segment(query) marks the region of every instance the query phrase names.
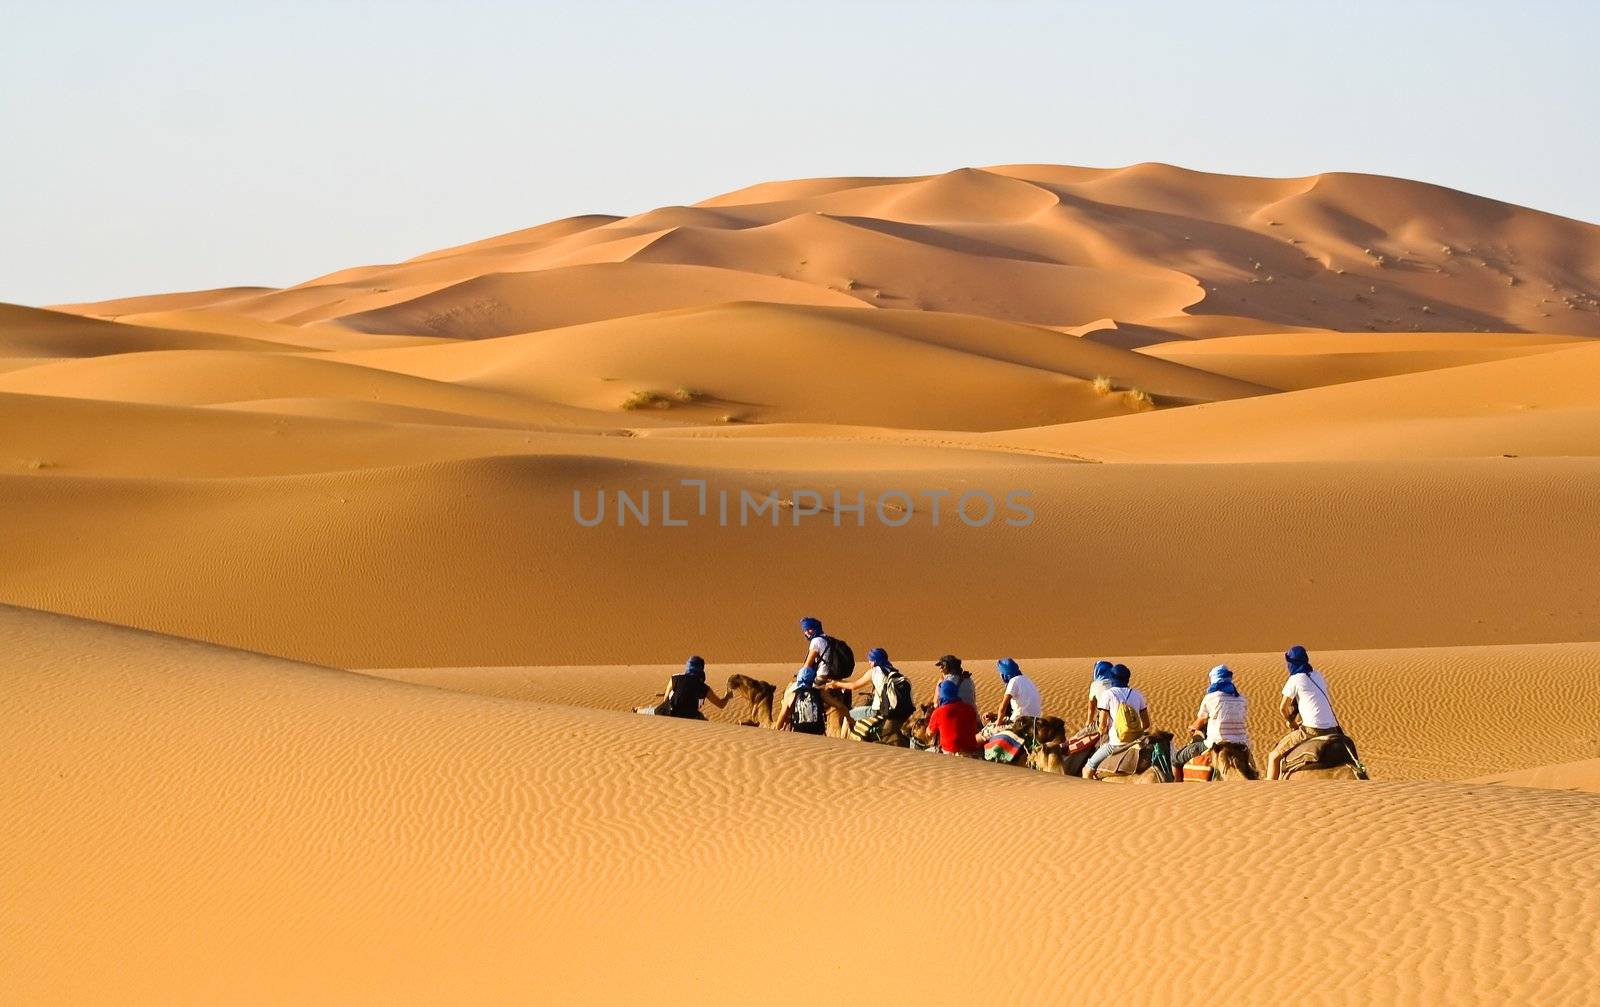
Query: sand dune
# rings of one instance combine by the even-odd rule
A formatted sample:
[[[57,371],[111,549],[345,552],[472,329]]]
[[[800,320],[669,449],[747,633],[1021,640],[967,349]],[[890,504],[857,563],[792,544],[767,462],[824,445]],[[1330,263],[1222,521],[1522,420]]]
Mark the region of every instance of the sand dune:
[[[1217,863],[1233,866],[1230,885],[1208,889],[1207,911],[1239,924],[1251,955],[1192,955],[1215,930],[1201,915],[1152,911],[1138,916],[1141,998],[1164,1002],[1209,989],[1233,1002],[1277,1003],[1307,988],[1340,991],[1329,998],[1409,1003],[1535,997],[1546,1003],[1584,1003],[1600,972],[1600,960],[1578,921],[1595,913],[1599,879],[1592,795],[1433,784],[1116,788],[870,746],[440,692],[34,613],[0,610],[5,760],[17,785],[0,796],[6,847],[0,974],[15,999],[38,1001],[435,1002],[441,999],[689,999],[706,1003],[813,1003],[817,980],[850,983],[863,968],[892,990],[921,989],[931,947],[946,966],[941,988],[962,997],[1079,996],[1104,984],[1095,970],[1123,940],[1093,913],[1031,912],[1016,930],[983,926],[987,905],[1026,892],[1093,890],[1111,836],[1117,863],[1150,906],[1189,904]],[[795,934],[819,933],[838,917],[840,893],[818,869],[817,848],[850,879],[860,873],[919,907],[876,938],[872,956],[839,955],[791,982]],[[932,897],[950,883],[975,892],[971,900]],[[1094,820],[1096,828],[1039,827],[1059,820]],[[685,956],[674,938],[688,932],[699,952]],[[959,813],[930,816],[930,795]],[[1267,924],[1292,912],[1298,927]],[[1372,948],[1392,949],[1380,970]]]
[[[1128,1002],[1586,1003],[1599,985],[1595,756],[1600,755],[1600,603],[1587,564],[1600,528],[1600,228],[1422,183],[1346,173],[1259,180],[1146,164],[1108,169],[1019,164],[930,175],[786,180],[630,216],[582,215],[278,288],[236,287],[38,309],[0,305],[0,754],[15,785],[0,791],[0,999],[9,1002],[812,1002],[829,997],[1080,1000],[1115,988],[1099,968],[1122,953],[1139,970]],[[1093,654],[1127,659],[1163,726],[1182,732],[1215,660],[1237,668],[1258,748],[1273,741],[1281,649],[1303,642],[1324,670],[1378,783],[1119,788],[833,740],[629,715],[688,653],[777,682],[792,676],[805,613],[864,649],[885,645],[926,696],[937,653],[968,656],[985,706],[996,703],[995,655],[1019,654],[1053,710],[1076,718]],[[894,907],[867,954],[819,952],[817,942],[867,905],[863,891]],[[1109,875],[1137,891],[1111,924]]]
[[[1427,371],[1542,353],[1583,344],[1581,337],[1533,333],[1323,333],[1299,331],[1184,340],[1139,347],[1141,353],[1282,390],[1291,390]]]
[[[1467,457],[1594,456],[1600,449],[1600,384],[1592,378],[1600,361],[1600,343],[1587,342],[1550,347],[1548,352],[1465,366],[1446,344],[1444,369],[1338,384],[1235,403],[1214,403],[1179,413],[1166,412],[1143,417],[1137,426],[1108,420],[989,435],[994,440],[1021,447],[1046,448],[1105,461],[1226,462]]]

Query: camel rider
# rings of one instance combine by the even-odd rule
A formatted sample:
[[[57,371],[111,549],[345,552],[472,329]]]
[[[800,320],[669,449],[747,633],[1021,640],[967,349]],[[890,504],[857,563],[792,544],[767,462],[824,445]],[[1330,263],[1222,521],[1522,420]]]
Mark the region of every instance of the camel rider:
[[[1278,780],[1282,761],[1296,746],[1314,737],[1342,733],[1324,677],[1310,665],[1308,653],[1303,646],[1295,645],[1285,653],[1288,677],[1281,694],[1280,712],[1290,730],[1268,756],[1267,779]]]
[[[1175,778],[1182,779],[1182,766],[1197,756],[1221,743],[1232,743],[1249,747],[1246,725],[1246,702],[1234,683],[1232,670],[1226,664],[1219,664],[1210,671],[1207,690],[1200,704],[1196,718],[1191,727],[1192,741],[1177,752],[1173,758]]]
[[[822,735],[826,733],[826,714],[820,691],[816,686],[817,676],[814,668],[802,667],[797,673],[794,681],[786,687],[776,725],[777,730],[788,730],[805,734]]]
[[[1149,733],[1152,721],[1147,702],[1140,691],[1131,686],[1131,672],[1126,666],[1119,664],[1114,666],[1112,682],[1102,693],[1102,704],[1098,710],[1100,730],[1103,742],[1086,763],[1082,774],[1085,779],[1096,779],[1099,765],[1112,755],[1124,750],[1129,744],[1136,744]]]
[[[960,657],[948,654],[943,656],[936,662],[936,666],[941,673],[943,682],[952,682],[957,686],[959,699],[971,706],[975,716],[977,715],[976,689],[970,672],[964,669]]]
[[[801,630],[808,642],[807,657],[802,667],[813,670],[816,677],[816,685],[826,706],[833,708],[841,719],[851,710],[852,694],[849,689],[843,687],[841,679],[834,673],[840,654],[835,652],[835,646],[839,645],[843,653],[844,644],[825,634],[821,620],[808,616],[800,620]]]
[[[996,716],[996,722],[1002,725],[1021,717],[1036,718],[1042,715],[1042,699],[1036,684],[1024,674],[1016,661],[1008,657],[997,660],[997,670],[1005,689]]]
[[[702,703],[708,700],[719,709],[724,708],[731,697],[731,690],[720,697],[710,689],[706,681],[704,658],[692,655],[687,661],[683,672],[671,677],[662,704],[651,711],[662,715],[687,719],[705,719],[702,710]]]
[[[1084,722],[1086,726],[1097,724],[1098,712],[1102,706],[1103,691],[1112,684],[1116,667],[1109,661],[1099,659],[1094,666],[1093,676],[1088,692],[1088,703]]]
[[[940,682],[937,695],[939,703],[927,723],[931,749],[946,754],[974,757],[981,757],[982,745],[977,738],[980,726],[976,707],[961,699],[959,682],[948,678]]]
[[[861,721],[873,716],[886,716],[893,699],[887,695],[887,684],[890,672],[897,672],[890,663],[885,648],[874,647],[867,654],[868,667],[855,677],[847,681],[832,683],[836,687],[851,691],[871,687],[871,697],[867,705],[854,707],[848,712],[852,721]]]

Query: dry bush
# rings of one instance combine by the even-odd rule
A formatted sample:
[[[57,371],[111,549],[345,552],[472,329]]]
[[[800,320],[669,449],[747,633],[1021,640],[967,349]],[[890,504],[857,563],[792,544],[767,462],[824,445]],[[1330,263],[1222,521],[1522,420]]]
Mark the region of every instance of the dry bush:
[[[673,398],[682,403],[692,403],[700,400],[706,397],[704,392],[685,386],[680,386],[673,393]]]
[[[1099,375],[1094,378],[1091,383],[1093,389],[1096,394],[1103,396],[1110,395],[1114,390],[1113,382],[1110,377],[1103,375]]]
[[[1143,411],[1155,408],[1156,404],[1154,397],[1144,391],[1137,389],[1129,389],[1123,393],[1123,400],[1127,406],[1137,411]]]
[[[623,410],[635,410],[645,408],[666,408],[670,405],[670,401],[658,392],[645,390],[636,390],[629,394],[620,405]]]

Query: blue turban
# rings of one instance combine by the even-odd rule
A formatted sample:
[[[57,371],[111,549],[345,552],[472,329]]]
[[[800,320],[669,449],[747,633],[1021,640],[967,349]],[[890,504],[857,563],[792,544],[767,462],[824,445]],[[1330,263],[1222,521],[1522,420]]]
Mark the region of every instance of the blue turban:
[[[815,669],[808,667],[803,667],[798,670],[795,681],[798,687],[805,688],[809,688],[814,686],[817,674]]]
[[[1285,659],[1288,666],[1288,672],[1290,676],[1297,674],[1307,673],[1313,670],[1306,650],[1303,646],[1295,645],[1285,653]]]
[[[1122,688],[1126,688],[1130,685],[1131,679],[1131,671],[1127,666],[1119,663],[1115,665],[1112,680],[1115,686]]]
[[[814,617],[805,617],[800,620],[800,626],[803,632],[810,634],[822,634],[823,628],[821,621]]]
[[[997,668],[1003,683],[1007,683],[1022,674],[1020,667],[1014,659],[1007,657],[997,661]]]
[[[1212,669],[1209,676],[1209,682],[1208,693],[1220,692],[1232,696],[1239,696],[1238,690],[1233,682],[1233,674],[1230,668],[1224,664],[1220,664]]]
[[[703,658],[699,656],[691,656],[686,662],[684,670],[684,674],[704,679],[705,669],[705,662]]]
[[[937,693],[938,705],[942,706],[960,699],[960,686],[955,680],[945,679],[940,682]]]
[[[882,667],[887,667],[890,663],[885,649],[880,647],[876,647],[869,650],[867,656],[869,664]]]
[[[1114,666],[1110,661],[1100,660],[1095,663],[1093,677],[1095,681],[1111,681],[1114,677]]]

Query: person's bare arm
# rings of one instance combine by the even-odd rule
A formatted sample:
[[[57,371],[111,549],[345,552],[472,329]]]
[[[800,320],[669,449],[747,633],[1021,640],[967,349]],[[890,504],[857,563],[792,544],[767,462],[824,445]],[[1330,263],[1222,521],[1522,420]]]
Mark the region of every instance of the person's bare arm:
[[[1105,737],[1109,732],[1110,720],[1110,711],[1105,708],[1097,708],[1094,722],[1098,733]]]
[[[1292,695],[1283,697],[1280,706],[1280,713],[1287,725],[1291,728],[1295,727],[1298,716],[1296,697]]]
[[[1087,713],[1084,723],[1092,725],[1097,723],[1099,710],[1097,701],[1092,695],[1087,701]]]
[[[724,709],[732,696],[732,692],[730,689],[720,697],[708,687],[706,693],[706,699],[719,709]]]
[[[792,692],[784,698],[779,715],[773,729],[780,731],[788,729],[790,723],[794,694]]]
[[[1004,722],[1011,703],[1011,696],[1005,693],[1002,697],[999,708],[996,715],[996,722]]]
[[[1152,724],[1152,719],[1148,707],[1139,710],[1143,727],[1146,732],[1150,731]]]
[[[869,666],[868,670],[858,675],[857,677],[844,682],[836,683],[830,683],[830,687],[845,690],[855,690],[865,688],[871,681],[871,667]]]
[[[1209,718],[1204,716],[1200,716],[1191,724],[1191,734],[1196,736],[1203,735]]]

